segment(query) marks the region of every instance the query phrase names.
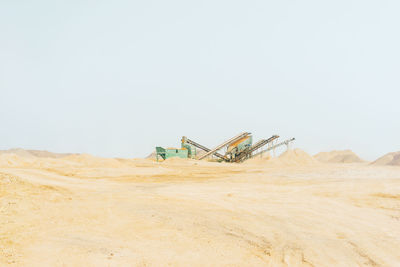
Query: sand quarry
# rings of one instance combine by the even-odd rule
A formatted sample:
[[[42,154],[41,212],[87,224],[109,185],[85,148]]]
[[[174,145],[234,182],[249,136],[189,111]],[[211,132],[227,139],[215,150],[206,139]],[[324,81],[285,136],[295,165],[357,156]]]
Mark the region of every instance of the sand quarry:
[[[158,163],[151,159],[108,159],[85,155],[67,155],[19,150],[0,153],[0,266],[23,266],[400,266],[400,179],[399,154],[388,154],[373,164],[363,161],[348,151],[324,153],[313,157],[297,149],[285,153],[277,158],[256,158],[241,164],[220,163],[172,158]]]

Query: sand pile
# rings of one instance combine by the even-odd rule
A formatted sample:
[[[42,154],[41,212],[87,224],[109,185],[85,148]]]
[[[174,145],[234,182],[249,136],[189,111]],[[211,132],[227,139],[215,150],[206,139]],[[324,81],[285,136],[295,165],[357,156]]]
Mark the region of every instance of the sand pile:
[[[36,157],[43,158],[61,158],[72,155],[76,155],[78,154],[68,153],[56,153],[43,150],[28,150],[26,151]]]
[[[146,157],[144,158],[147,159],[155,159],[157,154],[156,153],[155,149],[153,152]]]
[[[307,153],[300,149],[295,149],[293,150],[289,150],[285,152],[278,157],[276,158],[271,158],[270,154],[265,155],[261,158],[262,157],[256,157],[245,161],[245,163],[250,164],[265,164],[269,166],[296,166],[309,165],[313,165],[319,163],[314,158]]]
[[[272,161],[274,161],[277,163],[288,165],[312,165],[317,163],[317,161],[311,156],[307,153],[300,149],[296,149],[292,150],[288,150],[282,154],[277,158],[272,159]]]
[[[93,168],[112,168],[125,167],[125,165],[120,161],[116,159],[112,158],[106,158],[98,157],[87,154],[79,154],[77,155],[72,155],[64,157],[62,160],[69,162],[77,163],[82,166]]]
[[[64,167],[68,167],[79,168],[83,167],[92,168],[112,168],[127,167],[127,165],[137,166],[137,160],[132,163],[130,159],[120,160],[113,158],[105,158],[97,157],[87,154],[72,154],[54,153],[46,151],[36,150],[12,149],[0,152],[0,167],[9,168],[37,168],[42,169]],[[144,162],[149,160],[140,159]]]
[[[4,153],[0,154],[0,167],[8,168],[25,167],[29,167],[35,164],[35,158],[32,156],[22,156],[12,153]]]
[[[396,152],[392,152],[385,155],[379,158],[375,161],[370,164],[375,165],[385,165],[400,166],[400,151]]]
[[[65,166],[65,162],[59,159],[53,158],[39,158],[32,156],[22,156],[12,153],[2,153],[0,156],[0,167],[7,168],[35,168],[44,169]]]
[[[197,164],[202,161],[199,161],[194,159],[186,158],[174,157],[170,157],[172,158],[168,158],[165,160],[160,159],[162,160],[159,161],[164,163],[162,164],[175,165],[190,165]]]
[[[51,152],[44,150],[27,150],[19,148],[14,148],[12,149],[4,150],[0,150],[0,154],[14,154],[20,156],[20,157],[31,158],[37,157],[42,158],[60,158],[65,157],[71,155],[75,155],[71,153],[57,153]]]
[[[359,156],[352,151],[350,150],[333,150],[335,151],[325,152],[321,152],[315,155],[314,158],[321,162],[338,163],[359,163],[364,162]]]
[[[34,158],[35,156],[31,153],[29,151],[19,148],[12,148],[14,149],[4,150],[0,150],[0,154],[12,154],[16,155],[20,157],[29,158]]]
[[[271,160],[271,155],[268,153],[263,153],[262,157],[261,155],[256,156],[253,158],[247,159],[249,160],[244,161],[244,164],[264,164],[269,161]]]
[[[141,167],[150,166],[154,166],[156,162],[156,159],[154,158],[115,158],[116,160],[124,165],[131,167]]]
[[[172,163],[175,162],[184,162],[190,160],[189,158],[172,157],[171,157],[169,158],[168,158],[162,162]]]

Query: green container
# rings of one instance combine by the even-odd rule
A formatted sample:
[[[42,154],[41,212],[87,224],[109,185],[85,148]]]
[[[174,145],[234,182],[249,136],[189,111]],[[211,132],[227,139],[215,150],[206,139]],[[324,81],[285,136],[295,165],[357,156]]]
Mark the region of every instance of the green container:
[[[158,162],[159,157],[163,158],[164,160],[172,157],[187,158],[188,158],[188,150],[186,149],[179,149],[171,148],[165,149],[161,147],[156,147],[157,159]]]

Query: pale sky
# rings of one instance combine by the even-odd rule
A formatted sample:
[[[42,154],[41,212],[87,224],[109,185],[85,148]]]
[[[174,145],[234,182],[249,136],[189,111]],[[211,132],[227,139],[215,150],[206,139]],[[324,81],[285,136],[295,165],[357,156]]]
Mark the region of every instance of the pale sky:
[[[333,1],[310,0],[262,1],[118,1],[36,1],[2,0],[0,6],[0,149],[19,147],[30,149],[42,149],[58,152],[84,152],[107,157],[145,157],[157,146],[179,146],[182,134],[207,146],[212,147],[240,132],[247,131],[252,132],[255,140],[277,134],[283,138],[296,137],[296,146],[311,154],[334,149],[351,149],[366,159],[372,160],[388,152],[400,150],[400,1],[337,0]]]

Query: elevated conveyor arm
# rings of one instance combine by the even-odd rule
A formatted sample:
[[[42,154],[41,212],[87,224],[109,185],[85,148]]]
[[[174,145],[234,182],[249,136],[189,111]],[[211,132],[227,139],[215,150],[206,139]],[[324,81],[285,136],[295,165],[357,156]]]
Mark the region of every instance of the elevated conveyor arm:
[[[184,142],[188,144],[192,145],[206,152],[208,152],[212,150],[191,140],[184,136],[183,138],[182,136],[182,142]],[[214,155],[226,161],[227,159],[226,157],[221,154],[216,152]]]
[[[227,146],[231,144],[242,138],[247,136],[251,134],[247,132],[243,133],[242,133],[226,141],[209,151],[205,154],[203,156],[199,157],[199,160],[206,158],[206,157],[214,154],[219,150],[226,146]]]
[[[290,138],[292,139],[289,139],[279,143],[264,150],[259,152],[258,153],[253,155],[252,157],[254,157],[263,153],[274,149],[283,145],[287,145],[291,142],[295,140],[295,138]]]
[[[269,138],[265,140],[265,139],[259,141],[251,147],[249,153],[251,153],[259,149],[269,143],[273,141],[278,138],[280,137],[278,135],[274,135]]]
[[[235,158],[235,162],[240,162],[252,157],[252,153],[258,149],[280,137],[278,135],[274,135],[267,139],[263,139],[254,144],[250,149],[242,153],[237,157]]]

